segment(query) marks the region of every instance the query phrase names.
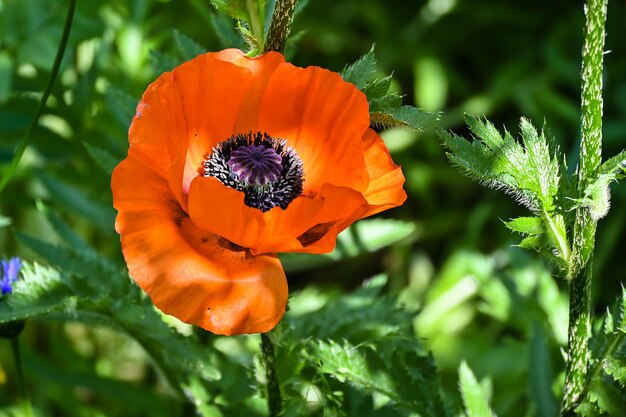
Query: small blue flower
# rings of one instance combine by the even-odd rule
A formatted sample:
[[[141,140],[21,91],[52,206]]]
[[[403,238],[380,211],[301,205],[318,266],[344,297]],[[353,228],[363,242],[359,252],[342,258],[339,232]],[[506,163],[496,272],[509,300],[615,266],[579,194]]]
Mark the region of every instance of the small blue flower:
[[[0,283],[0,287],[2,292],[2,295],[7,294],[12,292],[12,285],[19,277],[19,272],[21,268],[22,264],[20,257],[11,257],[8,261],[4,260],[1,261],[1,265],[2,279]]]

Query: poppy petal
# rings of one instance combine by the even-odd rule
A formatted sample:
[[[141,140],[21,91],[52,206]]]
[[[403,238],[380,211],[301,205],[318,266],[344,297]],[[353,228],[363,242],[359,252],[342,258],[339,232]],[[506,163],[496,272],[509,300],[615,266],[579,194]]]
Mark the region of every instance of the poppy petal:
[[[253,256],[250,251],[234,245],[215,235],[202,230],[195,226],[170,192],[166,178],[153,174],[133,153],[114,170],[112,181],[115,206],[119,213],[116,222],[116,229],[121,236],[122,248],[131,276],[148,294],[156,306],[166,313],[215,333],[232,334],[265,332],[274,327],[283,316],[287,300],[287,282],[279,260],[274,255]],[[137,187],[137,181],[141,181],[141,187]]]
[[[349,187],[356,190],[365,190],[368,181],[366,168],[361,146],[361,139],[370,124],[367,99],[355,86],[346,82],[336,73],[317,67],[299,68],[284,62],[275,69],[262,98],[257,125],[249,127],[266,132],[272,136],[285,139],[298,153],[303,162],[305,171],[304,191],[316,190],[324,184],[330,184]]]
[[[388,150],[381,137],[372,129],[368,129],[363,138],[363,149],[370,181],[363,195],[370,206],[364,216],[369,216],[388,209],[402,205],[405,201],[407,197],[406,193],[403,188],[405,178],[400,167],[394,163]]]
[[[221,236],[238,245],[249,248],[253,254],[284,252],[322,253],[331,251],[334,247],[334,239],[328,239],[318,244],[313,244],[327,233],[334,236],[346,227],[346,219],[350,219],[348,224],[362,216],[367,208],[367,202],[359,192],[346,187],[340,187],[329,184],[323,186],[318,196],[299,196],[285,210],[276,207],[264,213],[257,209],[245,205],[243,193],[228,187],[211,177],[198,177],[192,183],[189,196],[189,215],[198,227]],[[324,234],[320,234],[317,239],[311,240],[312,234],[306,235],[311,229],[319,229],[319,225],[329,225]]]

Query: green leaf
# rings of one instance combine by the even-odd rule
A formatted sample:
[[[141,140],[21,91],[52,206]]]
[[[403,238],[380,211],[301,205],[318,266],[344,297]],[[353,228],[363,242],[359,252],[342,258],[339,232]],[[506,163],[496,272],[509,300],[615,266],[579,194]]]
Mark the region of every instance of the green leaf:
[[[164,53],[157,50],[150,50],[150,64],[154,71],[154,72],[159,74],[170,71],[180,64],[180,60],[174,56],[167,53]]]
[[[71,286],[72,290],[83,297],[100,298],[107,297],[111,298],[137,296],[137,288],[131,285],[126,273],[88,247],[68,248],[53,245],[17,232],[16,236],[20,242],[28,247],[49,263],[65,271],[78,275],[69,279],[65,282]]]
[[[313,364],[319,364],[318,372],[329,375],[341,382],[350,383],[362,392],[381,395],[390,399],[394,407],[412,412],[419,410],[422,417],[445,417],[451,414],[443,399],[437,371],[431,355],[424,353],[420,343],[415,339],[396,337],[373,339],[366,344],[355,346],[347,342],[338,343],[333,341],[312,341],[308,343],[307,357]]]
[[[590,343],[592,356],[588,380],[584,390],[585,398],[581,406],[584,410],[597,408],[611,415],[619,415],[626,407],[626,289],[622,287],[622,293],[620,299],[606,315],[600,331],[594,335]]]
[[[381,295],[388,279],[383,275],[379,275],[367,281],[363,287],[352,293],[333,300],[326,300],[324,304],[311,311],[300,312],[298,306],[316,304],[320,303],[310,291],[302,292],[292,296],[290,301],[291,311],[286,315],[294,338],[300,338],[315,337],[321,339],[333,338],[340,339],[347,339],[354,343],[359,343],[374,338],[386,336],[392,334],[411,334],[410,326],[411,312],[398,307],[396,298]]]
[[[136,107],[139,101],[139,100],[131,96],[123,90],[109,83],[104,94],[109,108],[120,127],[126,131],[129,127],[132,119],[135,115],[136,111]]]
[[[66,285],[57,270],[39,265],[35,263],[23,262],[20,277],[13,285],[13,292],[0,297],[0,323],[10,322],[40,315],[65,308],[75,301],[74,295]]]
[[[616,179],[622,179],[626,174],[626,150],[615,156],[609,159],[602,164],[599,170],[600,174],[610,175],[614,175]]]
[[[439,118],[439,114],[426,112],[412,106],[403,105],[399,107],[384,107],[377,111],[372,112],[371,116],[373,125],[386,128],[402,126],[411,128],[417,130],[426,130],[434,128]]]
[[[462,362],[459,368],[459,386],[464,405],[467,413],[467,417],[496,417],[489,405],[489,394],[481,384],[479,384],[471,369],[469,367],[466,362]]]
[[[37,176],[49,191],[50,198],[59,203],[59,206],[66,208],[74,213],[78,214],[89,220],[92,224],[98,226],[103,230],[112,234],[115,217],[115,210],[110,206],[99,202],[93,198],[87,196],[82,191],[75,187],[59,180],[42,171],[36,171]]]
[[[334,251],[328,254],[320,255],[296,254],[281,254],[280,257],[286,272],[293,272],[311,269],[331,263],[355,257],[365,253],[374,252],[407,238],[416,231],[416,225],[411,222],[389,219],[370,219],[359,221],[338,235],[337,245]]]
[[[99,147],[94,146],[89,144],[90,143],[83,142],[86,149],[89,155],[96,163],[106,174],[111,175],[115,167],[119,164],[120,160],[107,151]]]
[[[74,230],[71,229],[69,225],[62,220],[58,213],[48,207],[39,200],[37,203],[37,209],[43,213],[48,221],[57,233],[66,246],[73,247],[90,249],[84,241],[84,240],[77,235]],[[94,250],[92,255],[97,256]]]
[[[364,90],[370,84],[376,82],[377,78],[377,64],[374,53],[374,48],[372,47],[368,53],[364,55],[352,64],[347,66],[340,74],[344,80],[353,84],[360,90]],[[387,91],[386,89],[383,94]]]
[[[196,375],[207,380],[215,380],[220,377],[220,373],[212,364],[212,358],[209,350],[199,344],[197,339],[182,336],[166,324],[154,310],[151,304],[147,301],[140,304],[121,303],[113,307],[111,313],[113,320],[117,323],[130,335],[141,344],[144,348],[165,371],[170,369],[187,374]],[[183,379],[187,376],[178,376]]]
[[[194,58],[199,55],[206,53],[206,48],[203,47],[194,40],[188,36],[182,33],[177,30],[175,30],[173,34],[174,40],[180,55],[182,59],[186,61]]]
[[[540,235],[544,233],[543,223],[541,218],[537,217],[520,217],[504,223],[510,229],[515,232],[531,235]]]
[[[246,6],[246,0],[211,0],[211,2],[215,8],[219,11],[224,13],[235,19],[248,21],[248,12]]]
[[[438,114],[425,112],[412,106],[402,105],[402,97],[395,93],[387,94],[391,84],[392,76],[378,77],[377,64],[374,53],[374,47],[370,51],[354,63],[346,67],[341,73],[344,80],[352,83],[366,95],[370,108],[371,125],[377,128],[388,128],[402,126],[418,130],[424,130],[433,128],[440,117]]]
[[[502,136],[492,123],[466,114],[466,123],[476,138],[471,143],[456,135],[440,131],[440,136],[445,146],[450,150],[448,157],[453,164],[460,168],[463,173],[489,187],[501,189],[515,197],[517,201],[530,209],[541,221],[541,226],[524,221],[512,223],[510,227],[533,231],[530,236],[538,236],[537,230],[545,230],[545,239],[527,238],[522,242],[521,247],[536,249],[564,269],[568,268],[571,253],[565,221],[567,210],[563,203],[570,195],[569,184],[565,176],[566,169],[564,163],[560,163],[556,151],[551,151],[551,145],[543,132],[539,133],[526,119],[522,118],[520,124],[522,142],[517,142],[507,131]]]

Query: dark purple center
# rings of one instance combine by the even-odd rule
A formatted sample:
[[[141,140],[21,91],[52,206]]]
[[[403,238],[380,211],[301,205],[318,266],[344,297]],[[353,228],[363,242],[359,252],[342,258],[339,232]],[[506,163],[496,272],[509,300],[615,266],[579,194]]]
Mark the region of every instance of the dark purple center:
[[[240,180],[246,182],[251,185],[263,186],[269,183],[274,183],[280,178],[283,167],[282,164],[282,157],[277,153],[275,149],[266,147],[262,145],[249,145],[247,146],[242,146],[231,152],[230,157],[227,163],[233,174],[237,175]]]

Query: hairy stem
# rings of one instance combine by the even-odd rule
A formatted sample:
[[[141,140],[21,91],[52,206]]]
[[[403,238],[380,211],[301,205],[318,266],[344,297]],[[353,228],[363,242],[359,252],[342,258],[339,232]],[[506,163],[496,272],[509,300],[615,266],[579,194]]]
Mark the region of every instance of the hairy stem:
[[[591,332],[590,317],[590,291],[592,276],[592,263],[595,240],[596,222],[591,216],[587,208],[581,207],[576,212],[570,273],[570,309],[566,374],[561,412],[563,416],[575,416],[575,409],[581,400],[587,375],[589,358],[588,344]],[[583,196],[588,185],[596,180],[601,160],[602,138],[602,77],[606,14],[608,0],[588,0],[585,9],[586,14],[585,39],[582,54],[582,83],[581,106],[582,113],[580,159],[578,186],[579,196]]]
[[[261,340],[262,358],[264,366],[266,370],[267,388],[269,415],[271,417],[278,417],[282,411],[282,398],[276,366],[276,362],[274,346],[268,333],[261,333]]]
[[[32,409],[26,386],[23,370],[21,357],[18,336],[13,336],[10,340],[12,351],[17,377],[19,395],[23,404],[24,410],[24,415],[27,417],[32,417]]]
[[[9,167],[0,180],[0,193],[2,191],[14,173],[28,145],[32,131],[37,124],[40,117],[45,107],[46,103],[58,74],[67,44],[72,24],[76,0],[70,0],[61,39],[47,84],[38,104],[36,111],[22,138]]]
[[[264,51],[277,51],[282,53],[285,47],[286,41],[290,33],[290,29],[297,0],[277,0],[269,29]]]

